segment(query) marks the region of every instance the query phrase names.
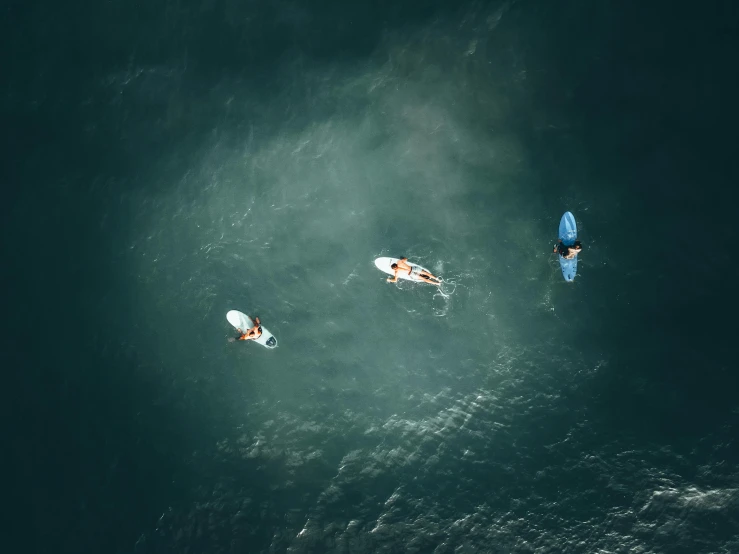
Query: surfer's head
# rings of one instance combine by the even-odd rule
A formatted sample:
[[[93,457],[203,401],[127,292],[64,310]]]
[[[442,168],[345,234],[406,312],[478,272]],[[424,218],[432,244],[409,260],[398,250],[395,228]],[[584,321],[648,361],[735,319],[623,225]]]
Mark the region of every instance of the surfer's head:
[[[397,263],[393,263],[392,265],[391,263],[391,268],[393,269],[397,269],[398,267]]]

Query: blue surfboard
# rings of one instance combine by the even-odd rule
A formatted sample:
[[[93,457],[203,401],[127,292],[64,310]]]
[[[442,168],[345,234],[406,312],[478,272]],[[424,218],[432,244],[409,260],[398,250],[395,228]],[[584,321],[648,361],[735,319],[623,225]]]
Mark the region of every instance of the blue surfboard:
[[[564,213],[560,221],[559,228],[559,233],[558,237],[565,246],[573,246],[577,238],[577,227],[575,219],[572,213],[568,211]],[[565,280],[569,282],[573,281],[577,272],[577,255],[572,259],[566,259],[560,255],[559,258],[561,269]]]

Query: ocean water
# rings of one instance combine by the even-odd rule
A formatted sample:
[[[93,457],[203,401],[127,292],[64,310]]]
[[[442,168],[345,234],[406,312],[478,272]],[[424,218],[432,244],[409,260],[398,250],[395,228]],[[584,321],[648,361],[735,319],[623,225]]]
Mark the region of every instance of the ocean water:
[[[733,553],[739,551],[736,372],[733,350],[735,199],[739,12],[731,3],[528,1],[442,3],[163,2],[136,6],[116,0],[102,4],[10,4],[5,11],[3,215],[6,298],[6,381],[11,493],[12,552],[199,553]],[[551,248],[565,210],[575,213],[584,247],[575,283],[565,283]],[[372,263],[376,257],[405,255],[446,279],[443,289],[403,282],[390,285]],[[280,342],[276,351],[226,340],[235,334],[224,316],[231,308],[258,316]]]

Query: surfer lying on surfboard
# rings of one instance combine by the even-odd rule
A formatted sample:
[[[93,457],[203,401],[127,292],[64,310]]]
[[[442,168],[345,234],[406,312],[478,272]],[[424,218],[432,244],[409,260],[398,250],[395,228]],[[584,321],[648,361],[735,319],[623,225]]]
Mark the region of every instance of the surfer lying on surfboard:
[[[262,333],[261,323],[258,316],[254,318],[255,326],[248,330],[244,333],[240,328],[237,328],[237,331],[241,334],[238,340],[254,340],[260,337]]]
[[[441,280],[429,273],[429,272],[418,266],[412,266],[406,263],[407,259],[406,257],[401,257],[397,263],[391,264],[391,269],[394,270],[395,275],[387,279],[388,282],[396,282],[398,279],[398,272],[407,272],[409,276],[417,278],[427,283],[435,285],[441,285]]]
[[[561,239],[559,239],[557,245],[554,246],[553,253],[557,253],[561,256],[566,259],[573,259],[581,252],[582,248],[580,241],[575,241],[574,245],[569,247],[564,245]]]

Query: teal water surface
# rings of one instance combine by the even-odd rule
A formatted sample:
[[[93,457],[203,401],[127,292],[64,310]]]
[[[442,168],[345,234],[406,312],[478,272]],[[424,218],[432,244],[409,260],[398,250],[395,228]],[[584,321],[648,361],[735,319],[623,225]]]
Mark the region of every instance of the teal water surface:
[[[3,89],[6,286],[10,458],[20,547],[29,552],[318,552],[663,553],[736,552],[739,545],[735,386],[737,382],[730,333],[734,182],[739,173],[735,155],[737,10],[727,4],[573,2],[520,1],[484,3],[195,3],[8,6],[5,24],[7,79]],[[552,249],[561,213],[574,212],[584,246],[575,283],[564,283]],[[446,279],[446,292],[413,283],[388,284],[373,259],[403,254]],[[276,350],[226,340],[234,334],[224,315],[233,308],[258,316],[280,342]]]

